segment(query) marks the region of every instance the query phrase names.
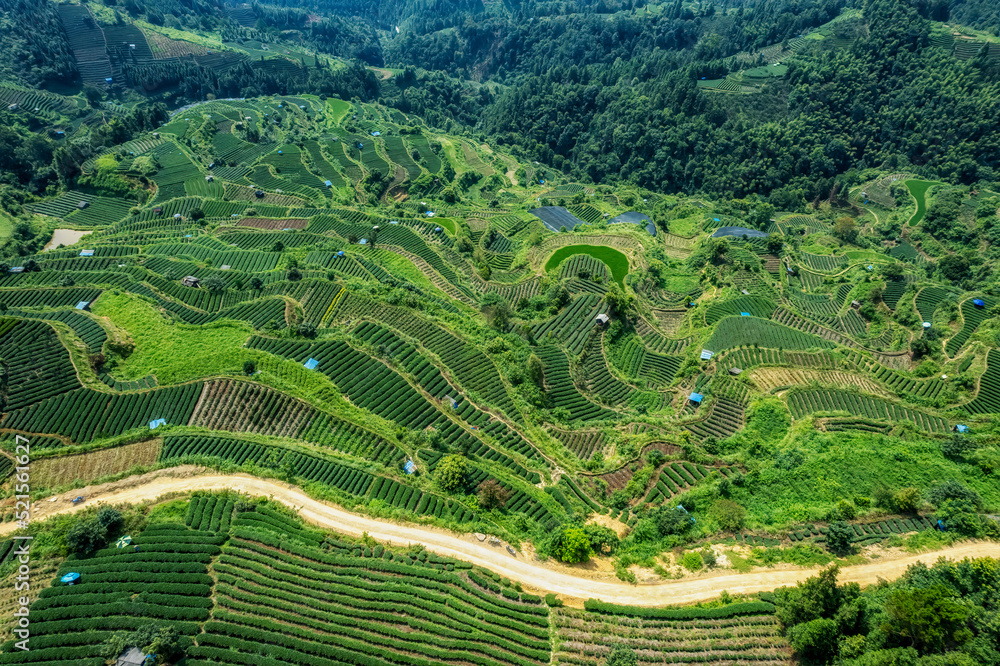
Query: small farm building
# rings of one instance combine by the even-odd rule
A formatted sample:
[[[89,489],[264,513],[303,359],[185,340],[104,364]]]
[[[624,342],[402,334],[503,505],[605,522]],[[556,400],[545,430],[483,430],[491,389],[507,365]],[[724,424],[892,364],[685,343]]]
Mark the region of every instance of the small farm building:
[[[967,433],[969,432],[969,428],[967,425],[959,424],[953,428],[953,432],[964,433],[962,434]]]
[[[76,304],[75,309],[78,310],[87,310],[89,307],[90,303],[87,301],[81,301]]]
[[[205,178],[206,182],[212,182],[214,181],[214,177],[211,175],[206,175]]]
[[[318,360],[313,358],[309,358],[304,364],[305,369],[313,370],[318,367]]]
[[[984,300],[980,299],[976,298],[978,299],[973,299],[973,303],[976,307],[981,308],[985,307],[985,303]]]
[[[737,376],[741,374],[742,373],[742,369],[738,367],[731,367],[728,371],[730,375]]]
[[[596,320],[597,324],[602,325],[607,325],[609,321],[609,315],[602,313],[596,316]]]
[[[332,182],[329,180],[325,180],[324,183],[324,185],[328,188],[332,187]]]
[[[81,201],[77,203],[77,208],[81,210],[86,208],[89,206],[89,202],[85,201]]]
[[[155,207],[153,210],[154,214],[158,214],[157,215],[162,213],[162,208],[160,207]]]
[[[922,327],[925,329],[927,329],[931,328],[932,324],[931,323],[926,321],[922,323]]]
[[[117,659],[115,666],[143,666],[146,660],[145,655],[136,647],[131,647],[122,652]]]
[[[852,308],[856,310],[861,308],[861,304],[860,302],[856,300],[852,300],[851,305]]]
[[[404,466],[404,470],[407,474],[411,475],[415,473],[417,468],[415,464],[412,460],[408,460]]]
[[[710,360],[715,353],[711,351],[706,349],[701,350],[700,359],[703,360]]]
[[[154,430],[161,426],[166,425],[166,421],[163,417],[149,422],[149,429]]]
[[[701,403],[704,397],[701,393],[692,392],[689,397],[689,401],[693,403]]]
[[[79,254],[80,257],[93,257],[95,254],[95,250],[90,249],[81,250]]]
[[[80,574],[75,572],[71,572],[64,575],[60,580],[64,583],[72,585],[80,580]]]
[[[182,219],[182,215],[179,213],[175,213],[173,217],[173,219],[178,220]]]
[[[181,283],[183,286],[192,287],[200,287],[200,282],[199,278],[190,275],[182,278]]]

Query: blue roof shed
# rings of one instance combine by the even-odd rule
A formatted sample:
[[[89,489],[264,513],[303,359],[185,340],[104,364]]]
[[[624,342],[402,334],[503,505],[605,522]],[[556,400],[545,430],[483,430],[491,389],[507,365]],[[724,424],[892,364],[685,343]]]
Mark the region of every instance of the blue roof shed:
[[[75,309],[80,310],[85,310],[89,307],[89,302],[87,301],[81,301],[76,304]]]
[[[75,572],[69,572],[63,576],[60,580],[64,583],[71,585],[80,580],[80,574]]]
[[[714,354],[715,353],[711,351],[706,349],[703,349],[700,355],[701,360],[710,360]]]
[[[696,403],[701,403],[703,399],[703,395],[699,393],[692,392],[689,397],[689,401]]]
[[[166,421],[163,417],[149,422],[149,429],[153,430],[161,426],[166,425]]]
[[[79,256],[82,257],[91,257],[95,255],[95,250],[89,249],[90,250],[84,249],[86,250],[81,250]]]
[[[310,358],[303,364],[306,369],[313,370],[318,367],[318,360]]]
[[[405,463],[404,468],[405,472],[410,475],[414,474],[416,471],[416,466],[412,460],[409,460]]]
[[[985,307],[985,303],[984,300],[980,299],[977,298],[972,301],[975,306],[981,308]]]
[[[954,430],[959,433],[968,433],[970,429],[967,425],[959,424],[955,426]]]
[[[325,180],[323,184],[327,187],[332,187],[332,182],[329,180]]]
[[[747,317],[751,316],[749,312],[740,312],[741,316],[746,317]]]

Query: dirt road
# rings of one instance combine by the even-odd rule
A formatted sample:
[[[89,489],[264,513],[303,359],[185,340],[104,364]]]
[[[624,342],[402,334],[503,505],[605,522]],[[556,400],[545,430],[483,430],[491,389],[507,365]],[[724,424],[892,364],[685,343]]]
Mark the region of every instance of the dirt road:
[[[462,535],[424,526],[398,524],[354,514],[309,497],[298,489],[281,482],[243,475],[199,474],[191,476],[197,468],[165,470],[68,493],[55,502],[36,501],[35,521],[52,515],[82,510],[85,505],[73,506],[68,500],[80,493],[87,497],[86,505],[146,502],[168,495],[201,490],[235,490],[255,496],[268,496],[292,508],[310,523],[351,536],[360,536],[364,531],[377,540],[403,546],[413,543],[422,543],[433,552],[483,566],[537,591],[555,593],[574,605],[591,597],[614,603],[645,606],[691,603],[715,598],[724,590],[733,593],[753,593],[793,584],[815,574],[815,569],[762,571],[746,574],[728,573],[635,586],[611,578],[596,580],[587,577],[587,572],[548,563],[529,561],[523,556],[512,557],[502,548],[479,542],[472,534]],[[942,557],[953,559],[984,556],[1000,556],[1000,546],[994,543],[966,543],[939,551],[842,568],[840,580],[871,584],[880,578],[893,579],[902,574],[908,566],[919,561],[931,563]],[[13,531],[14,523],[0,524],[0,535]]]

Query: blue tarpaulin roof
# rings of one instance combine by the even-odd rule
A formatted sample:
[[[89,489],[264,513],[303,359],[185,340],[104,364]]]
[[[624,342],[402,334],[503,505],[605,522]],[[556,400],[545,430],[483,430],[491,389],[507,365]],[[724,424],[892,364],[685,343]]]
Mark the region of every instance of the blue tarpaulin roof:
[[[75,572],[71,572],[66,574],[61,578],[61,582],[67,583],[71,583],[76,581],[80,579],[80,574]]]
[[[981,299],[973,299],[972,303],[976,306],[981,307],[985,307],[985,302]]]
[[[703,349],[701,353],[700,358],[703,360],[707,360],[711,359],[714,354],[715,353],[711,351],[706,349]]]
[[[340,257],[344,256],[345,254],[346,253],[342,250],[341,250],[337,252],[337,256]]]
[[[703,396],[702,394],[694,392],[690,394],[689,399],[691,402],[695,402],[699,403],[703,401]]]
[[[91,257],[95,255],[95,250],[81,250],[79,256],[84,257]]]
[[[747,317],[751,316],[750,313],[746,312],[741,312],[741,316]]]
[[[166,421],[163,417],[159,419],[156,419],[149,422],[149,427],[151,430],[160,427],[158,426],[166,425]]]
[[[83,310],[87,308],[90,302],[86,301],[81,301],[76,304],[75,309],[79,310]]]
[[[968,426],[960,424],[955,426],[955,428],[957,432],[961,433],[965,433],[969,431],[969,430]]]
[[[326,187],[330,187],[332,186],[332,182],[329,180],[325,180],[324,183]]]
[[[309,358],[304,365],[305,368],[311,370],[318,368],[318,360],[311,358]]]
[[[416,466],[412,460],[408,460],[404,465],[404,469],[407,474],[414,474],[416,470]]]

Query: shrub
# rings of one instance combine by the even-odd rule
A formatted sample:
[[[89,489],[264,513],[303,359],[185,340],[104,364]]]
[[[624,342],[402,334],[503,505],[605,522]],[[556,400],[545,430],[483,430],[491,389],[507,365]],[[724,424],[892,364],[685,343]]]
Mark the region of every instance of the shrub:
[[[549,545],[549,550],[558,560],[569,563],[576,563],[588,560],[593,551],[588,535],[582,527],[573,525],[564,525],[554,535]]]
[[[487,479],[480,484],[478,489],[479,493],[479,506],[487,511],[495,508],[500,509],[505,508],[508,497],[508,492],[495,479]]]
[[[902,513],[913,513],[917,512],[922,503],[920,491],[914,487],[907,487],[899,490],[893,496],[893,504],[896,511]]]
[[[686,569],[692,572],[696,572],[703,568],[704,564],[702,557],[697,551],[688,551],[682,556],[680,564]]]
[[[829,525],[826,537],[827,548],[833,553],[839,555],[849,554],[852,548],[851,544],[854,534],[853,530],[845,521],[835,521]]]
[[[839,636],[839,632],[836,621],[830,619],[820,618],[792,627],[789,631],[789,640],[796,654],[804,660],[811,662],[826,663],[832,655],[836,654]]]
[[[738,504],[730,500],[724,499],[720,499],[713,502],[708,514],[719,524],[722,529],[730,531],[737,531],[743,527],[745,518],[745,509]]]
[[[453,491],[464,485],[468,466],[466,458],[460,455],[449,455],[442,459],[435,470],[435,478],[439,486],[446,491]]]
[[[634,666],[638,663],[636,654],[630,647],[622,643],[615,643],[612,647],[605,662],[605,666]]]

